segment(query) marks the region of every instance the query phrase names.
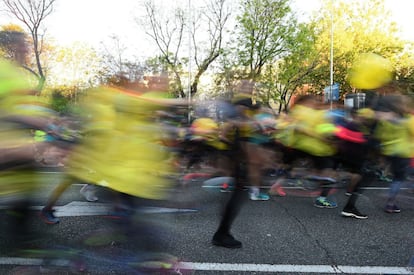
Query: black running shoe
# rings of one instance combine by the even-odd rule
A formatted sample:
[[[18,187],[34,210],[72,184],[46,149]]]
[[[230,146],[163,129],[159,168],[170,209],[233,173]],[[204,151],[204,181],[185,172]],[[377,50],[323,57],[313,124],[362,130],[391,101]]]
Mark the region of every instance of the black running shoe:
[[[353,207],[354,208],[344,208],[342,212],[341,211],[342,216],[347,217],[351,217],[359,219],[367,219],[368,217],[368,216],[359,212],[357,208]]]
[[[212,244],[216,246],[220,246],[228,248],[240,248],[242,247],[242,243],[234,238],[231,234],[227,233],[226,234],[220,233],[215,233],[212,240]]]

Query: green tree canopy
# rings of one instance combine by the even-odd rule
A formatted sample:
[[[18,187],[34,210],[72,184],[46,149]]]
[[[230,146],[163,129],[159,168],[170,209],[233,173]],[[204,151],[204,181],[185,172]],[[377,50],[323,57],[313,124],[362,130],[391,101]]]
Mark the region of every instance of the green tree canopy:
[[[325,0],[321,9],[314,16],[311,22],[316,31],[318,37],[315,46],[319,54],[319,64],[317,68],[313,73],[312,83],[321,90],[330,83],[330,50],[331,32],[333,29],[334,75],[334,82],[340,83],[342,88],[342,92],[348,92],[353,90],[347,79],[347,74],[356,56],[362,53],[376,53],[392,61],[395,65],[399,62],[397,57],[403,53],[406,42],[400,38],[397,24],[391,20],[391,13],[385,9],[384,0],[360,1],[353,0],[347,1],[329,1]]]
[[[243,66],[246,70],[246,78],[255,80],[260,76],[265,65],[273,62],[287,55],[288,51],[287,45],[295,31],[297,22],[291,10],[289,0],[247,0],[242,2],[240,6],[241,14],[237,17],[237,21],[234,35],[235,43],[235,49],[238,63],[237,66]]]

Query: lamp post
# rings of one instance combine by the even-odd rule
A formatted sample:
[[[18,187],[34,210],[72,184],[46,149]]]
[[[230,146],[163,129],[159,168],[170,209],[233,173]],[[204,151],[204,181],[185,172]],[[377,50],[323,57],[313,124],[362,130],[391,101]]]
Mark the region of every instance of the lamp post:
[[[333,0],[331,0],[331,9],[330,16],[331,22],[330,41],[330,91],[329,95],[330,101],[330,108],[332,111],[333,91],[333,49],[334,42],[333,44],[334,33],[334,29],[333,24],[334,26],[333,19]]]
[[[191,119],[191,72],[192,68],[191,63],[192,58],[191,37],[191,27],[192,21],[191,0],[188,0],[188,78],[187,82],[188,96],[187,94],[188,100],[188,123],[190,123]]]

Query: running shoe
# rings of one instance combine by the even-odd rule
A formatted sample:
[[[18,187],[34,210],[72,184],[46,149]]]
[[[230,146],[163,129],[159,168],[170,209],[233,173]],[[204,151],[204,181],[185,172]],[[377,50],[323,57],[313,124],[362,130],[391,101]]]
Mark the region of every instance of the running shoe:
[[[357,208],[353,207],[354,208],[344,208],[342,212],[341,211],[342,216],[347,217],[351,217],[359,219],[367,219],[368,217],[368,216],[359,212]]]
[[[218,233],[219,232],[215,233],[212,240],[212,244],[216,246],[220,246],[228,248],[240,248],[242,247],[242,243],[234,238],[231,234],[227,233],[228,234]]]
[[[326,197],[318,197],[315,201],[314,206],[321,208],[335,208],[337,207],[337,203],[333,201],[328,200]]]
[[[234,191],[234,186],[232,185],[227,183],[223,183],[221,187],[220,188],[220,192],[230,192]]]
[[[277,182],[273,184],[269,192],[272,195],[280,196],[283,197],[287,195],[282,186],[280,183]]]
[[[54,215],[55,210],[50,210],[43,208],[39,214],[43,221],[48,224],[56,224],[60,222],[59,218]]]
[[[346,196],[352,196],[353,194],[360,195],[360,192],[351,191],[347,190],[345,193]]]
[[[250,199],[250,200],[257,201],[266,201],[270,199],[270,196],[266,194],[262,193],[257,193],[259,194],[253,193],[249,193]]]
[[[388,175],[381,175],[379,178],[380,181],[387,182],[392,182],[393,179],[392,176]]]
[[[94,202],[98,200],[98,198],[95,193],[94,187],[90,186],[87,184],[86,184],[80,189],[80,194],[88,201],[90,202]]]
[[[387,205],[384,210],[386,211],[384,212],[391,213],[399,213],[401,212],[400,208],[396,205],[395,204],[391,205]]]

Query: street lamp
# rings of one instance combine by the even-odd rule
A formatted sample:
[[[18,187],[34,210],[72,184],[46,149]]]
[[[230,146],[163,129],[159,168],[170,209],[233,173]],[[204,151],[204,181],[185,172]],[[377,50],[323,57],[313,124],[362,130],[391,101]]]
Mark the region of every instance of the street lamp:
[[[191,69],[192,71],[191,62],[192,58],[191,39],[191,31],[192,17],[191,4],[191,0],[188,0],[188,78],[187,83],[188,95],[188,121],[190,124],[191,118]]]
[[[330,108],[332,111],[333,92],[333,50],[333,45],[334,45],[333,41],[334,33],[333,28],[334,30],[333,24],[334,26],[333,19],[333,0],[331,0],[331,10],[330,15],[331,19],[331,23],[330,42],[330,91],[329,95],[330,99]]]

